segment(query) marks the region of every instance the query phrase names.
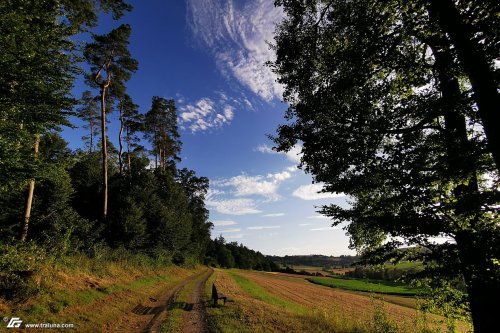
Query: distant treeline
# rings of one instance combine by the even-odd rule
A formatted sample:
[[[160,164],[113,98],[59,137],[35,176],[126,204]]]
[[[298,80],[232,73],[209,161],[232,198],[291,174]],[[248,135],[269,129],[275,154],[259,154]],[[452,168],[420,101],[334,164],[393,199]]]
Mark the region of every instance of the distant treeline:
[[[381,266],[356,266],[354,270],[344,274],[350,277],[371,279],[378,280],[382,280],[393,281],[397,280],[401,278],[414,276],[420,272],[424,269],[422,262],[406,262],[394,265],[392,264],[388,264]]]
[[[279,267],[268,257],[257,251],[252,250],[241,244],[234,242],[226,243],[225,239],[221,236],[208,243],[207,254],[207,259],[205,263],[212,266],[218,266],[226,268],[231,268],[248,269],[268,271],[278,271]]]
[[[317,255],[299,255],[289,256],[287,255],[282,257],[280,256],[268,256],[272,261],[282,266],[310,266],[326,268],[338,268],[351,267],[357,260],[358,262],[359,257],[355,256],[342,255],[338,257],[333,256]]]

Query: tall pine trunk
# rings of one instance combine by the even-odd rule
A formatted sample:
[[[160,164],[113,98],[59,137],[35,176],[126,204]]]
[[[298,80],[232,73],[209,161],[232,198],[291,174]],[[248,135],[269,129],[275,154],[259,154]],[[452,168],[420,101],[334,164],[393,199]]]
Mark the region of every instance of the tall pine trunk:
[[[127,149],[127,157],[128,169],[130,173],[131,168],[131,164],[130,147],[130,139],[129,126],[126,127],[126,131]]]
[[[31,179],[29,184],[27,201],[26,202],[23,224],[22,232],[20,238],[21,241],[26,241],[27,236],[28,232],[30,219],[31,215],[31,209],[34,195],[35,183],[35,179]],[[37,135],[35,135],[34,148],[35,158],[37,157],[39,149],[40,137]]]
[[[120,175],[123,175],[123,158],[122,160],[123,148],[122,138],[123,128],[123,110],[121,106],[120,109],[120,121],[119,140],[119,171]]]
[[[106,118],[105,99],[107,86],[109,85],[109,81],[101,86],[101,121],[102,143],[102,154],[103,188],[103,218],[104,222],[107,218],[108,208],[108,174],[107,151],[107,147],[106,124]]]

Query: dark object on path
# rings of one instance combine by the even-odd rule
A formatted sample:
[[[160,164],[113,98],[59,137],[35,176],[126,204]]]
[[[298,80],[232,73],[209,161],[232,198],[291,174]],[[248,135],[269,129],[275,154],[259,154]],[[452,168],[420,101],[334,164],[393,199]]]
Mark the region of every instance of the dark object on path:
[[[216,306],[218,305],[218,300],[221,299],[224,301],[224,306],[228,297],[221,293],[218,293],[217,289],[215,285],[216,284],[213,284],[212,289],[212,295],[213,305]]]

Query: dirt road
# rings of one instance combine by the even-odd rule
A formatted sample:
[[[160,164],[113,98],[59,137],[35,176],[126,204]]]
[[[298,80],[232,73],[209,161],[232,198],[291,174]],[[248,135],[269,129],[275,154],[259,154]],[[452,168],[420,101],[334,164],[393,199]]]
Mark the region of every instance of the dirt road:
[[[186,312],[183,318],[183,333],[195,333],[208,332],[206,317],[205,307],[204,288],[206,282],[213,272],[212,270],[209,270],[201,280],[197,283],[189,297],[189,302],[187,307],[191,311]]]
[[[182,332],[205,332],[206,328],[203,301],[203,287],[205,282],[212,273],[212,270],[206,270],[201,273],[191,276],[167,291],[160,295],[154,296],[136,305],[130,313],[122,317],[115,325],[106,327],[107,332],[153,333],[160,332],[160,325],[167,319],[169,310],[174,303],[179,292],[191,281],[201,279],[192,292],[192,310],[186,308],[189,312],[185,315],[190,317],[187,317],[184,323],[185,328]]]

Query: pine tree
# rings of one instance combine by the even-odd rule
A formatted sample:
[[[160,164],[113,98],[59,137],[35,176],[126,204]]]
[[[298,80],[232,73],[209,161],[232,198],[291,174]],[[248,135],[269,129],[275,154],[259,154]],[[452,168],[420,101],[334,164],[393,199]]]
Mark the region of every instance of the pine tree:
[[[93,35],[94,42],[89,44],[85,48],[84,55],[91,68],[91,73],[87,78],[87,83],[91,86],[99,89],[101,104],[101,123],[102,145],[103,195],[103,219],[106,220],[108,212],[108,158],[106,134],[106,110],[107,94],[109,90],[121,91],[125,81],[129,80],[133,72],[137,70],[138,66],[137,61],[131,57],[128,46],[131,29],[130,25],[123,25],[113,30],[108,34],[104,35]]]
[[[93,150],[95,143],[95,138],[99,132],[98,126],[99,118],[99,108],[96,99],[90,91],[84,91],[80,100],[81,107],[77,110],[79,117],[87,123],[83,127],[89,131],[89,134],[82,137],[82,139],[86,142],[89,148],[89,153],[91,154]]]
[[[168,168],[175,170],[176,163],[180,161],[179,154],[181,150],[181,145],[180,136],[178,132],[178,128],[175,101],[171,99],[169,100],[154,95],[152,102],[151,110],[145,115],[145,132],[152,146],[152,150],[155,156],[155,167],[165,172]]]

